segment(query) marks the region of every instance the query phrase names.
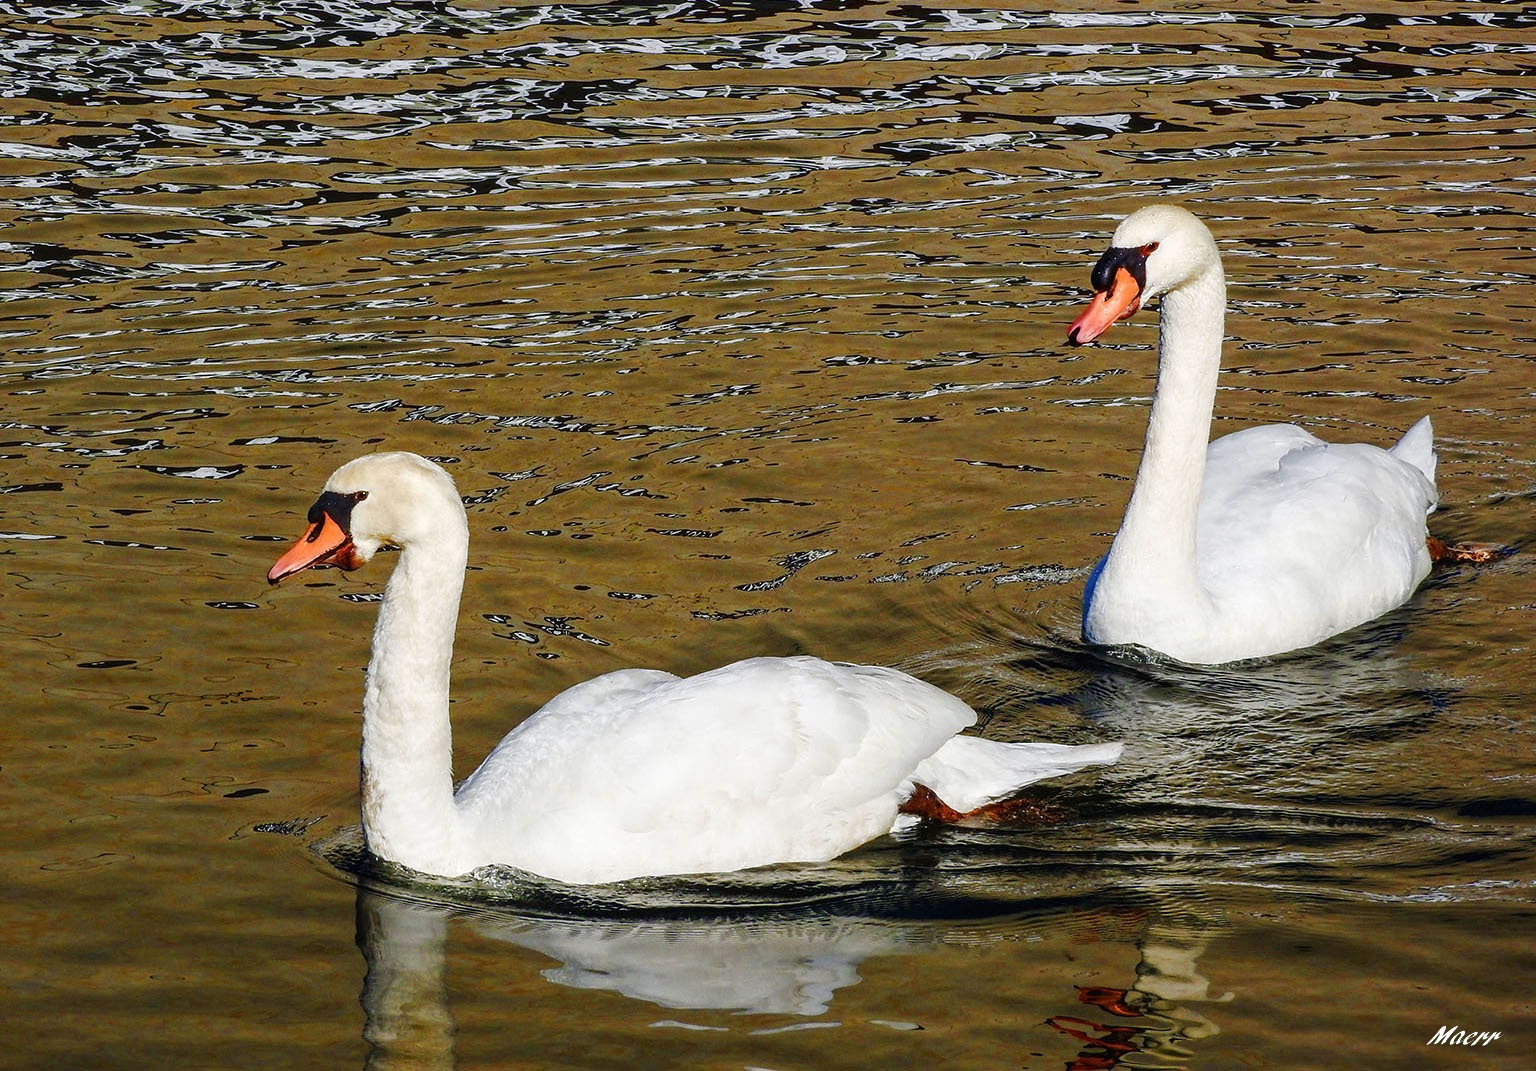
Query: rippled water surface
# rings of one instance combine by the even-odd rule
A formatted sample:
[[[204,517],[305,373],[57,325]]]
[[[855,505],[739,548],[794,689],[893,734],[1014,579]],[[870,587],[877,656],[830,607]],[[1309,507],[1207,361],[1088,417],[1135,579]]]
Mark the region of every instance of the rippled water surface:
[[[1536,766],[1530,740],[1536,308],[1532,238],[1536,15],[1517,3],[926,4],[868,3],[142,2],[114,5],[0,3],[0,628],[9,669],[0,823],[8,1051],[15,1067],[451,1067],[1470,1068],[1526,1066],[1536,1032]],[[519,716],[565,685],[626,665],[694,671],[748,654],[806,653],[903,666],[967,698],[999,739],[1127,740],[1122,763],[1041,788],[1041,819],[1015,828],[918,830],[825,865],[584,893],[516,881],[421,887],[362,857],[355,843],[357,708],[381,568],[269,590],[262,577],[334,466],[378,446],[416,450],[447,463],[469,501],[473,550],[457,645],[454,714],[461,776]],[[1490,567],[1442,569],[1402,611],[1317,649],[1253,666],[1204,671],[1122,661],[1083,648],[1075,631],[1083,576],[1118,524],[1141,445],[1154,364],[1155,312],[1082,349],[1062,341],[1115,220],[1153,198],[1183,202],[1211,223],[1230,277],[1228,343],[1216,431],[1280,420],[1383,444],[1432,412],[1441,449],[1438,535],[1513,547]],[[1502,1034],[1476,1050],[1425,1045],[1445,1025]]]

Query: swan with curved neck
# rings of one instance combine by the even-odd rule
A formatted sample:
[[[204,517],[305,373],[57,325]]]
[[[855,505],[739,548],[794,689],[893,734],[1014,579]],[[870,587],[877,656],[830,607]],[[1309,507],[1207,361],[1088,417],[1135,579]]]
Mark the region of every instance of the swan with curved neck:
[[[1124,519],[1106,556],[1094,567],[1085,592],[1081,630],[1089,643],[1143,646],[1187,663],[1215,664],[1297,650],[1369,621],[1406,601],[1432,568],[1425,517],[1437,504],[1431,422],[1424,416],[1389,450],[1363,444],[1328,444],[1294,424],[1248,428],[1208,442],[1222,348],[1226,290],[1220,257],[1209,231],[1193,214],[1173,205],[1152,205],[1125,217],[1091,275],[1096,295],[1068,331],[1073,344],[1090,342],[1152,300],[1161,298],[1158,374],[1142,457]]]
[[[424,873],[451,876],[499,863],[570,883],[603,883],[637,876],[726,871],[777,862],[824,862],[917,817],[954,818],[1004,800],[1032,781],[1116,760],[1121,746],[997,742],[958,734],[977,719],[966,703],[933,686],[893,669],[830,663],[811,657],[753,658],[687,678],[649,669],[611,672],[562,692],[512,730],[456,791],[452,781],[449,685],[452,647],[469,546],[467,514],[450,475],[438,465],[412,453],[380,453],[353,460],[334,472],[309,514],[307,532],[267,573],[271,583],[320,564],[358,569],[386,544],[401,549],[377,618],[363,701],[361,798],[364,836],[372,853]]]

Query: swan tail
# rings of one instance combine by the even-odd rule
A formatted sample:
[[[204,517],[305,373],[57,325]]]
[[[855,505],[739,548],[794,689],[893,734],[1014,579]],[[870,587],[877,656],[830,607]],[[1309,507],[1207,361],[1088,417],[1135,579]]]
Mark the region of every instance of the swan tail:
[[[1037,781],[1062,776],[1090,766],[1113,764],[1121,755],[1123,744],[1065,745],[1049,743],[992,741],[972,736],[954,736],[915,769],[912,778],[914,784],[925,787],[956,812],[967,812],[1017,793],[1022,788]]]
[[[1388,452],[1397,458],[1419,470],[1434,486],[1436,478],[1436,456],[1434,448],[1431,418],[1426,416],[1415,423]]]

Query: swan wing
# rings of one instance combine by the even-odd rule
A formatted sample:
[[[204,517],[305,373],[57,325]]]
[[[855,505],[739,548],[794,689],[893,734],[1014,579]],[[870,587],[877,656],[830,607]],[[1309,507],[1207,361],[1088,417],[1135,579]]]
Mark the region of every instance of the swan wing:
[[[812,658],[757,658],[682,679],[663,674],[593,682],[561,695],[513,731],[460,789],[458,800],[486,862],[505,862],[563,880],[593,882],[639,875],[729,870],[777,861],[829,859],[889,829],[917,765],[976,718],[969,706],[941,690],[893,669],[831,663]]]
[[[1256,627],[1307,634],[1289,646],[1301,646],[1373,618],[1407,599],[1429,570],[1425,517],[1437,499],[1433,483],[1415,464],[1370,444],[1328,444],[1300,428],[1274,425],[1227,435],[1211,443],[1197,529],[1197,566],[1201,581],[1223,613],[1236,614]]]

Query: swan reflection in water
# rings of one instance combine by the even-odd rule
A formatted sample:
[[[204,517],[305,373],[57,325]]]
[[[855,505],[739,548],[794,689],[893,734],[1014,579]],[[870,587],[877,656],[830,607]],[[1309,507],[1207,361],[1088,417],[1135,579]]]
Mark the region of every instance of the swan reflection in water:
[[[714,1010],[810,1017],[826,1012],[836,991],[860,981],[859,964],[868,957],[904,951],[939,938],[930,930],[862,919],[817,918],[713,921],[661,919],[609,920],[495,916],[454,906],[411,899],[359,884],[357,899],[358,944],[368,965],[361,999],[370,1071],[392,1068],[443,1069],[454,1068],[454,1022],[447,998],[446,942],[449,924],[466,924],[484,936],[540,952],[557,963],[539,973],[550,982],[575,989],[604,990],[669,1009]]]
[[[882,956],[909,955],[953,943],[978,944],[1018,939],[1015,927],[988,922],[803,915],[757,918],[564,918],[531,916],[421,899],[364,881],[357,886],[357,942],[368,966],[361,999],[369,1070],[454,1068],[454,1020],[448,999],[446,946],[450,925],[467,925],[482,936],[534,950],[556,962],[539,974],[560,987],[607,991],[663,1008],[815,1017],[828,1011],[838,991],[859,982],[862,962]],[[1145,1057],[1167,1055],[1181,1068],[1191,1052],[1186,1042],[1220,1033],[1216,1025],[1194,1006],[1231,996],[1211,997],[1195,963],[1207,940],[1200,928],[1185,921],[1169,926],[1152,918],[1143,922],[1136,940],[1141,957],[1125,988],[1078,987],[1075,1000],[1116,1017],[1104,1023],[1078,1015],[1057,1015],[1043,1021],[1025,1012],[1017,1026],[1022,1048],[1026,1036],[1046,1026],[1084,1043],[1074,1067],[1117,1067],[1124,1056],[1139,1052],[1138,1067],[1159,1067]],[[1020,993],[1020,1009],[1032,1006]]]
[[[1212,994],[1209,980],[1201,973],[1197,961],[1208,945],[1209,932],[1202,923],[1168,919],[1150,923],[1137,941],[1141,954],[1132,983],[1125,989],[1097,986],[1078,986],[1078,1000],[1116,1018],[1101,1022],[1078,1015],[1055,1015],[1046,1021],[1053,1029],[1084,1044],[1080,1054],[1066,1065],[1068,1071],[1099,1071],[1119,1067],[1126,1058],[1135,1055],[1135,1068],[1187,1068],[1196,1051],[1187,1043],[1215,1036],[1222,1031],[1202,1005],[1231,1002],[1234,992]]]
[[[930,929],[874,920],[818,917],[720,921],[673,919],[608,920],[497,916],[416,900],[364,886],[358,890],[358,942],[369,964],[365,1008],[390,1014],[401,1007],[392,990],[412,995],[442,992],[444,943],[451,918],[483,935],[541,953],[557,963],[539,973],[549,981],[569,988],[608,991],[665,1008],[806,1016],[826,1013],[837,990],[859,982],[858,964],[870,957],[907,951],[942,939]]]

